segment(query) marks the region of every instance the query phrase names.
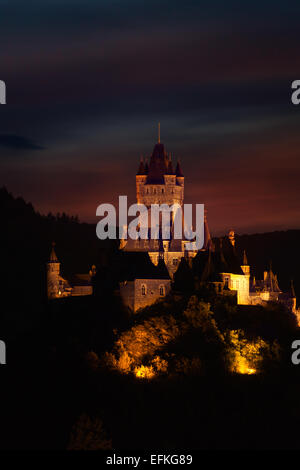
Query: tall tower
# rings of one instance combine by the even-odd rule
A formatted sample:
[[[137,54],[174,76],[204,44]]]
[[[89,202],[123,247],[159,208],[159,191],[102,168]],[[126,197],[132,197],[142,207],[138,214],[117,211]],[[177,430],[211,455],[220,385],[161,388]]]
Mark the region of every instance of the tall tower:
[[[149,208],[152,204],[167,204],[171,206],[172,204],[176,203],[182,206],[184,198],[184,176],[179,161],[177,164],[176,170],[174,171],[171,157],[165,150],[164,146],[160,141],[160,127],[159,125],[158,141],[154,147],[150,160],[149,166],[141,159],[138,171],[136,177],[136,196],[138,204],[143,204]]]
[[[60,262],[59,262],[54,249],[55,244],[56,243],[52,242],[52,247],[50,255],[49,260],[47,263],[47,294],[49,299],[59,297],[59,292],[60,292],[59,288],[60,270]]]
[[[154,146],[148,166],[148,161],[141,158],[138,170],[136,176],[136,194],[137,204],[142,204],[147,207],[148,217],[148,231],[151,226],[151,205],[154,204],[171,206],[175,205],[175,210],[171,211],[171,217],[165,225],[164,219],[161,212],[157,223],[158,233],[158,238],[149,238],[145,240],[140,238],[133,240],[129,238],[120,241],[120,248],[126,251],[147,251],[154,265],[158,265],[159,259],[163,258],[168,270],[170,276],[173,277],[183,257],[190,258],[196,256],[198,250],[186,250],[186,244],[191,242],[186,237],[184,233],[185,224],[184,213],[181,219],[176,219],[176,210],[179,206],[183,208],[184,200],[184,189],[185,179],[179,160],[174,168],[171,155],[166,152],[164,145],[161,141],[160,136],[160,125],[158,131],[158,138],[157,142]],[[206,216],[205,219],[205,242],[203,251],[213,244],[210,236]],[[182,224],[182,238],[174,237],[175,221],[177,220]],[[170,229],[169,236],[164,236],[164,228]],[[171,222],[171,226],[169,227],[169,221]]]

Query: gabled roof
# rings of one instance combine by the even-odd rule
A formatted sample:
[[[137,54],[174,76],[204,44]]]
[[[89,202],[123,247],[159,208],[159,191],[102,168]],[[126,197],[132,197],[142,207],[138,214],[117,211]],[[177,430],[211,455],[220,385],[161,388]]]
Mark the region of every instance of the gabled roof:
[[[136,279],[170,279],[168,271],[163,260],[159,260],[157,267],[153,264],[147,252],[123,252],[121,261],[122,265],[121,270],[121,281],[132,281]]]
[[[241,268],[240,262],[235,248],[231,243],[228,237],[227,236],[223,238],[222,247],[222,249],[227,266],[228,271],[224,271],[226,272],[234,274],[243,275],[245,274]]]
[[[218,282],[222,281],[220,274],[221,271],[218,268],[216,264],[216,254],[209,249],[208,252],[208,257],[204,268],[202,272],[201,279],[201,281],[212,282]]]
[[[92,285],[91,278],[89,274],[85,274],[85,273],[83,274],[77,274],[73,275],[70,279],[70,284],[73,286],[87,286]]]

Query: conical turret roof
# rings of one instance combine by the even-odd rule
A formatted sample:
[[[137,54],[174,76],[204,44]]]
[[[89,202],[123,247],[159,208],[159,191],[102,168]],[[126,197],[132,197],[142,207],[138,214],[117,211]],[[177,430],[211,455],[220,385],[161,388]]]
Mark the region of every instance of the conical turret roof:
[[[246,252],[244,249],[243,254],[243,266],[248,266],[248,262]]]
[[[141,158],[138,170],[137,175],[144,175],[146,174],[145,171],[144,161],[143,158]]]
[[[175,174],[174,171],[172,161],[170,157],[168,164],[167,174],[169,175],[173,175]]]
[[[184,177],[181,167],[179,160],[178,160],[176,168],[176,176],[179,177]]]
[[[55,242],[52,242],[52,247],[50,255],[49,262],[54,262],[52,263],[58,262],[58,260],[57,256],[55,252],[54,245],[55,247]]]

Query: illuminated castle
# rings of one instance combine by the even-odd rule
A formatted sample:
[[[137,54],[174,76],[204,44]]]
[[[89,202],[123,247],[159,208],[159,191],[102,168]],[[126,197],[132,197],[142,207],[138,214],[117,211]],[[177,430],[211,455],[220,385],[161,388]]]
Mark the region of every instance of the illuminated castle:
[[[171,237],[167,239],[162,238],[161,226],[158,239],[120,239],[119,276],[119,291],[124,304],[134,312],[166,297],[170,292],[178,271],[186,270],[187,275],[191,274],[196,289],[204,284],[212,286],[218,295],[236,295],[237,303],[244,305],[264,305],[270,301],[283,303],[287,308],[296,314],[300,321],[300,310],[296,310],[296,298],[293,286],[289,292],[282,292],[279,287],[277,277],[271,270],[264,272],[264,279],[260,281],[251,278],[250,268],[245,251],[241,261],[236,251],[234,231],[231,230],[227,236],[213,241],[210,235],[206,214],[204,218],[204,244],[201,250],[187,250],[185,245],[191,241],[184,239],[175,239],[172,235],[172,226],[175,218],[171,219]],[[136,176],[136,203],[145,205],[148,210],[148,218],[151,218],[151,204],[166,204],[170,207],[174,204],[179,204],[182,208],[184,201],[184,189],[185,179],[179,160],[174,170],[172,159],[161,142],[159,137],[148,162],[141,159]],[[89,274],[76,275],[73,280],[67,281],[60,275],[60,265],[53,246],[47,268],[48,298],[58,298],[68,296],[92,294],[92,279],[96,272],[94,265]]]
[[[230,292],[236,295],[238,304],[249,305],[265,304],[270,301],[281,302],[296,314],[296,297],[293,289],[288,293],[283,293],[279,288],[277,279],[272,272],[265,272],[263,281],[250,280],[250,266],[245,252],[241,261],[236,251],[234,231],[230,231],[227,237],[222,238],[213,242],[210,235],[206,214],[204,220],[204,245],[201,250],[189,251],[184,248],[188,240],[180,240],[172,238],[167,240],[161,236],[157,239],[121,240],[120,249],[129,256],[134,256],[134,265],[139,266],[136,271],[132,270],[120,284],[120,290],[124,303],[134,311],[151,304],[167,295],[171,288],[171,283],[174,279],[174,275],[183,263],[192,273],[198,284],[211,284],[219,295],[224,295]],[[149,163],[141,159],[136,176],[136,195],[137,203],[145,205],[149,212],[151,204],[166,204],[170,206],[176,203],[183,207],[184,199],[184,186],[185,178],[178,160],[175,171],[171,157],[165,150],[164,146],[160,141],[160,131],[158,141],[154,147]],[[161,277],[157,271],[154,275],[148,261],[149,257],[154,266],[160,266]],[[148,265],[148,269],[141,269],[140,263],[144,256],[144,266]],[[148,253],[147,262],[145,257]]]

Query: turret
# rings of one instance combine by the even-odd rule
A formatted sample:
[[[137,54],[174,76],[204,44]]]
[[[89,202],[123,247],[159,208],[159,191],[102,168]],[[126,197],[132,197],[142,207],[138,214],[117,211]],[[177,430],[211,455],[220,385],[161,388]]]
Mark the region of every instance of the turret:
[[[141,202],[143,192],[143,188],[146,182],[147,178],[148,169],[148,165],[147,162],[145,166],[143,157],[141,157],[139,166],[138,171],[136,175],[136,187],[137,203]]]
[[[164,175],[164,180],[166,185],[171,185],[175,186],[176,184],[176,175],[174,171],[172,161],[171,156],[170,156],[167,163],[167,169],[165,174]]]
[[[60,293],[59,287],[60,269],[60,262],[59,262],[54,249],[55,244],[56,243],[52,242],[52,247],[50,255],[49,260],[47,263],[47,294],[49,299],[59,297]]]
[[[249,278],[250,276],[250,266],[249,266],[246,254],[246,252],[244,249],[243,254],[243,261],[241,267],[242,271],[243,269],[244,274],[248,276]]]
[[[176,169],[176,179],[178,184],[183,187],[184,185],[184,176],[181,167],[179,159],[178,158]]]

